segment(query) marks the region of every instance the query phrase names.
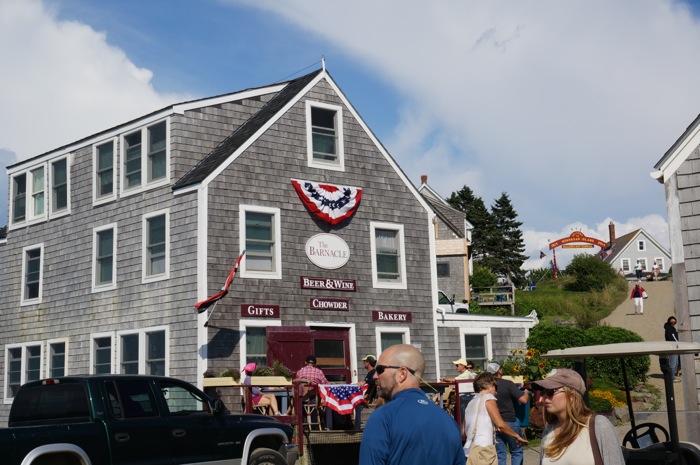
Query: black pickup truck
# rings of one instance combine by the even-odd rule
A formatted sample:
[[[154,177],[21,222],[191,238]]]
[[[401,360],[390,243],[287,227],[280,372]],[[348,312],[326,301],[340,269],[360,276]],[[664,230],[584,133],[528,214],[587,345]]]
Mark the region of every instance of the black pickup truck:
[[[297,459],[297,446],[291,445],[292,427],[269,417],[258,415],[230,414],[219,399],[213,399],[185,381],[165,377],[133,375],[92,375],[56,378],[27,383],[18,390],[11,408],[7,428],[0,429],[0,462],[4,465],[132,465],[188,464],[293,465]]]

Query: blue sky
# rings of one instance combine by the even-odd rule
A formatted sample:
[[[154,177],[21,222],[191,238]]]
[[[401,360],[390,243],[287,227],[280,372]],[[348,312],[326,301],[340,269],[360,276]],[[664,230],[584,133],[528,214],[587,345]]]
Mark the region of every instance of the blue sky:
[[[507,191],[523,225],[528,268],[546,266],[549,259],[538,258],[549,242],[579,230],[607,241],[607,224],[614,220],[618,236],[642,227],[665,245],[669,245],[663,187],[648,176],[657,162],[700,111],[698,46],[700,39],[697,5],[672,0],[571,0],[481,2],[403,0],[339,2],[275,0],[119,0],[0,0],[0,61],[8,65],[0,77],[0,167],[26,159],[175,102],[268,84],[316,69],[325,55],[327,68],[356,109],[415,184],[426,173],[430,184],[444,197],[468,184],[488,205]],[[0,195],[7,200],[7,177],[0,177]],[[6,224],[7,203],[0,204],[0,224]],[[557,255],[565,263],[568,251]]]

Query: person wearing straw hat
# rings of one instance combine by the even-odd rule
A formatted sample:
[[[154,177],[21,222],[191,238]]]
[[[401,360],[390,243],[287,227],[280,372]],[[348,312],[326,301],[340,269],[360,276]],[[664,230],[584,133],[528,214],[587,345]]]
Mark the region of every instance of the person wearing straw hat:
[[[268,407],[272,410],[272,415],[283,415],[279,412],[278,403],[275,394],[263,393],[260,387],[252,387],[251,390],[253,405]],[[246,365],[242,370],[246,375],[243,381],[242,385],[251,385],[251,376],[256,368],[256,363],[252,362]]]
[[[576,371],[565,368],[558,368],[551,371],[545,379],[533,382],[533,389],[539,390],[544,405],[546,425],[543,431],[541,446],[541,465],[552,465],[572,463],[587,465],[594,465],[596,454],[605,465],[625,465],[624,457],[614,427],[604,415],[596,415],[585,405],[583,397],[586,391],[586,383]]]

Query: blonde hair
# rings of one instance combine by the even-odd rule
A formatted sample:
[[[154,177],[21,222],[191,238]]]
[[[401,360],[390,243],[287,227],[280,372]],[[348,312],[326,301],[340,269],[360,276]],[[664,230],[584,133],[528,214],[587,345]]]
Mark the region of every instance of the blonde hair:
[[[584,403],[583,397],[579,392],[564,386],[562,388],[566,397],[566,419],[559,431],[544,448],[544,452],[547,457],[554,459],[558,459],[564,452],[577,438],[588,424],[589,419],[593,412]],[[553,424],[557,423],[558,419],[556,415],[545,412],[545,419],[549,424]]]

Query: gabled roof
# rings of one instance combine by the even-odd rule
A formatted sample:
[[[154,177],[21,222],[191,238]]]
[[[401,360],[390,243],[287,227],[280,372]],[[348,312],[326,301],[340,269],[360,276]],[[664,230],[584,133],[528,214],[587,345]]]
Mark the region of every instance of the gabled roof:
[[[466,230],[473,229],[473,225],[467,221],[465,213],[454,208],[427,184],[424,182],[419,186],[418,190],[423,197],[428,203],[434,212],[459,238],[466,238]]]
[[[681,165],[693,152],[700,144],[700,115],[698,115],[682,134],[666,152],[660,160],[654,166],[658,171],[651,173],[652,177],[663,183],[671,175],[676,172]]]
[[[284,88],[264,106],[222,142],[179,180],[172,186],[174,190],[202,182],[211,174],[233,153],[247,141],[301,91],[306,86],[324,70],[320,69],[304,76],[288,82]]]
[[[666,254],[669,259],[671,258],[669,252],[644,230],[641,228],[619,237],[616,239],[614,244],[607,243],[606,250],[611,250],[611,253],[604,258],[604,261],[608,263],[612,263],[636,240],[639,235],[643,235],[647,239],[654,243],[654,245]]]

